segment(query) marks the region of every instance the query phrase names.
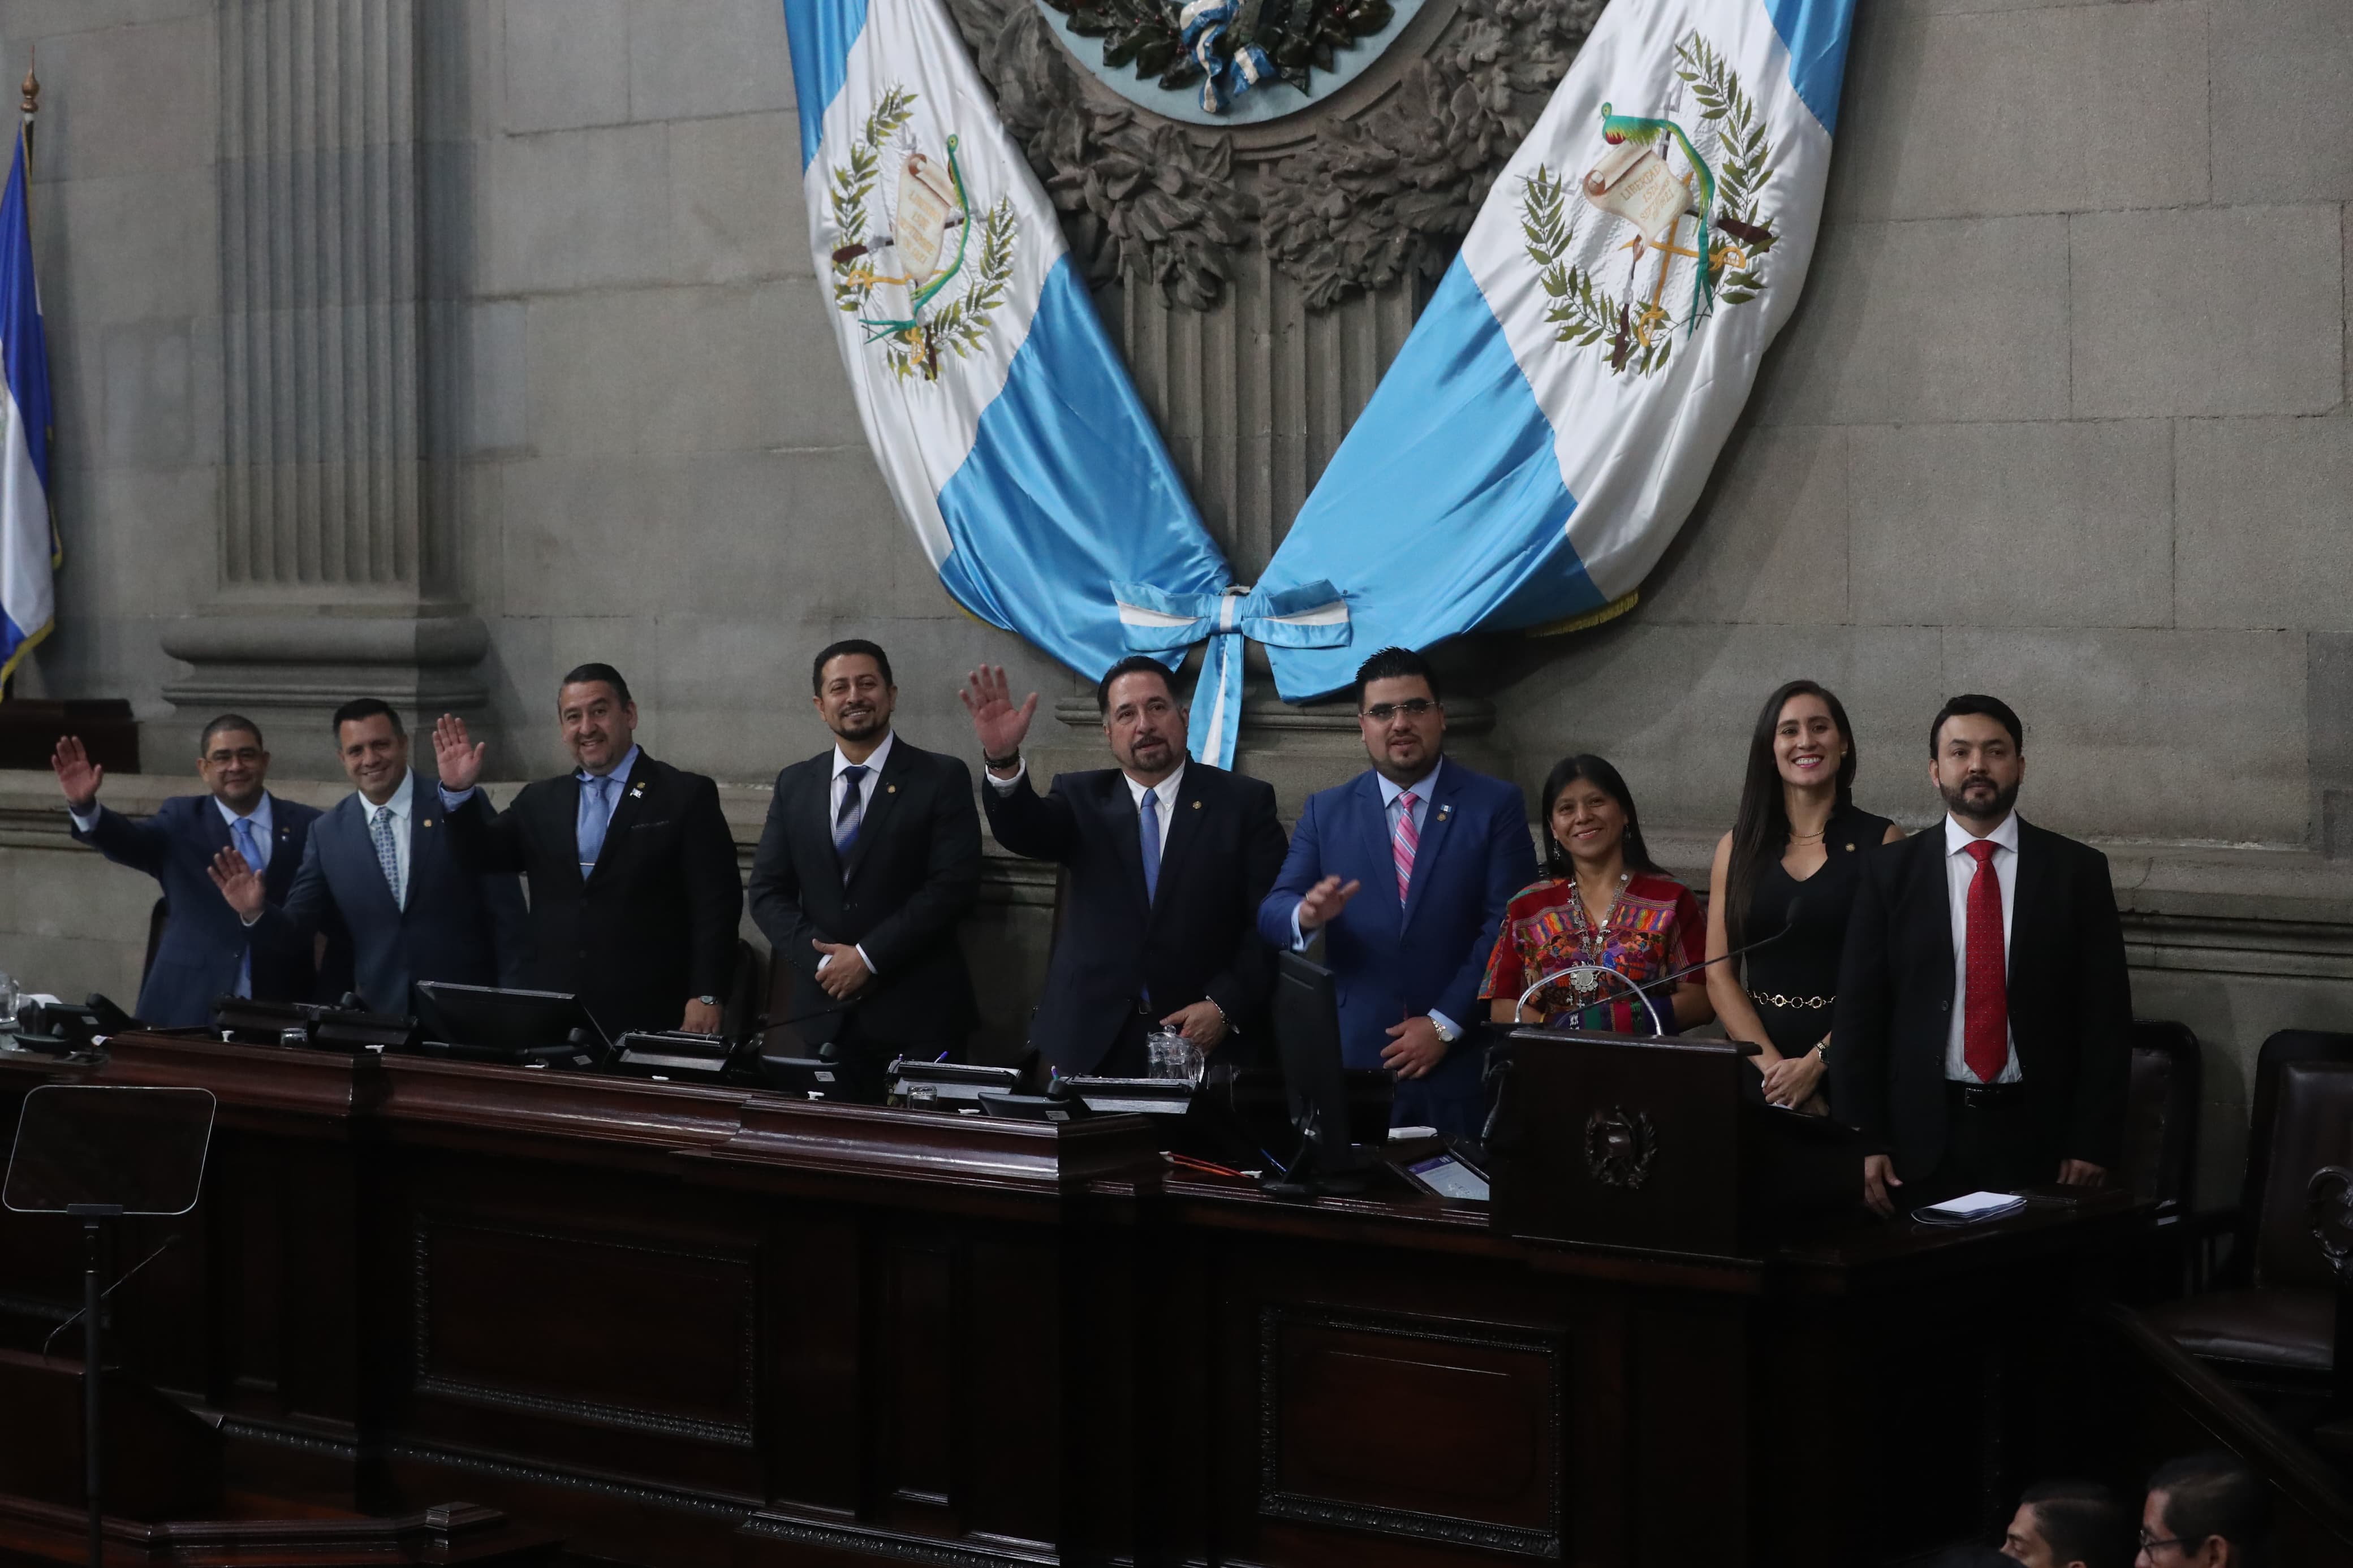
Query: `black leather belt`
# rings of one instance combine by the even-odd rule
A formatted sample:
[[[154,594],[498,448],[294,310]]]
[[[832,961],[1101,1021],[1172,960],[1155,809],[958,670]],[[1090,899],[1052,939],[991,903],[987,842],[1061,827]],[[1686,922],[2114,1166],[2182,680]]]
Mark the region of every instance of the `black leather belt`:
[[[2025,1098],[2025,1085],[2021,1082],[1992,1083],[1969,1083],[1948,1080],[1947,1086],[1949,1103],[1963,1109],[1974,1110],[2023,1105]]]

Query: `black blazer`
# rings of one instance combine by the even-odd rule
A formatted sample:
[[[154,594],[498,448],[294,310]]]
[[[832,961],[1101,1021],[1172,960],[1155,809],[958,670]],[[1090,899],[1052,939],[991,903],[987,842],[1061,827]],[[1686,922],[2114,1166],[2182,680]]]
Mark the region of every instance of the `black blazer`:
[[[299,869],[281,905],[268,905],[254,929],[257,952],[274,951],[285,958],[310,953],[313,932],[347,931],[353,950],[354,988],[364,1006],[381,1013],[406,1014],[412,1010],[411,985],[424,980],[489,985],[519,984],[525,914],[522,894],[513,876],[475,875],[456,855],[433,779],[413,773],[406,903],[396,906],[376,857],[365,798],[354,791],[322,815],[311,826]]]
[[[899,736],[893,740],[856,841],[844,863],[832,837],[833,749],[780,772],[748,883],[752,916],[795,978],[788,1016],[816,1014],[798,1026],[805,1041],[831,1041],[853,1013],[861,1039],[908,1050],[942,1046],[959,1050],[978,1021],[972,984],[957,936],[958,923],[976,900],[982,843],[969,769],[958,759],[919,750]],[[846,1011],[826,1013],[835,1003],[818,984],[816,940],[860,945],[876,974]]]
[[[1136,806],[1122,772],[1114,769],[1060,774],[1045,798],[1036,795],[1026,773],[1008,795],[984,784],[984,803],[997,842],[1016,855],[1060,862],[1069,871],[1060,927],[1029,1041],[1065,1073],[1089,1073],[1101,1063],[1147,986],[1155,1018],[1208,997],[1217,1003],[1240,1036],[1219,1048],[1259,1054],[1265,1030],[1263,1016],[1273,979],[1273,955],[1256,935],[1257,910],[1282,868],[1287,847],[1271,785],[1195,761],[1187,762],[1164,848],[1155,900],[1146,904]]]
[[[453,840],[469,863],[486,870],[518,871],[527,877],[531,908],[525,987],[578,994],[608,1037],[642,1029],[675,1029],[689,1001],[706,994],[726,1000],[733,972],[743,896],[733,842],[712,780],[658,762],[640,752],[616,805],[596,867],[585,880],[580,872],[577,841],[578,779],[572,773],[527,784],[504,813],[493,813],[479,790],[450,816]]]
[[[2062,1159],[2080,1159],[2114,1170],[2120,1161],[2129,1070],[2131,997],[2121,930],[2105,857],[2094,848],[2021,820],[2007,969],[2009,1013],[2039,1163],[2049,1164],[2052,1180]],[[1948,1122],[1945,1066],[1956,980],[1944,827],[1941,824],[1868,854],[1850,921],[1829,1056],[1838,1112],[1894,1154],[1898,1175],[1908,1182],[1932,1173],[1945,1152]]]
[[[232,993],[251,936],[209,879],[213,857],[232,844],[231,831],[212,796],[204,795],[168,799],[147,819],[128,818],[100,804],[90,833],[73,829],[75,839],[96,847],[107,859],[153,876],[163,887],[169,917],[139,994],[135,1016],[156,1027],[211,1026],[215,998]],[[256,999],[287,1002],[334,1001],[350,984],[349,945],[333,927],[325,984],[338,988],[325,994],[311,946],[290,951],[261,944],[253,950],[252,988]],[[296,878],[318,809],[270,795],[274,843],[262,879],[266,900],[283,902]]]

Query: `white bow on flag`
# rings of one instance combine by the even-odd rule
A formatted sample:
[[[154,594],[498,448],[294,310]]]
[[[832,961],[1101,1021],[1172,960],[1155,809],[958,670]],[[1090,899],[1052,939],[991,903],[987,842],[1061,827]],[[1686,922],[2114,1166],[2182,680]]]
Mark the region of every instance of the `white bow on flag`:
[[[1352,634],[1346,600],[1328,581],[1317,580],[1278,592],[1231,586],[1218,594],[1167,592],[1142,583],[1116,583],[1113,588],[1131,649],[1145,653],[1174,652],[1205,640],[1208,643],[1189,719],[1190,748],[1194,755],[1219,768],[1231,767],[1239,723],[1243,681],[1241,640],[1245,637],[1282,648],[1331,648],[1347,646]]]

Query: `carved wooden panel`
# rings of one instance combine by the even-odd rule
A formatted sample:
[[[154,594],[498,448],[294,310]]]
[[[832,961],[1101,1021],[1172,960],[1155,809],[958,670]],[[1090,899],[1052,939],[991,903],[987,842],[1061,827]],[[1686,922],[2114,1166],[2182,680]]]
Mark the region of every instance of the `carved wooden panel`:
[[[752,1257],[638,1240],[426,1217],[414,1235],[414,1385],[417,1393],[581,1423],[750,1447],[754,1440],[755,1411],[755,1272]]]
[[[1260,1512],[1269,1516],[1551,1559],[1561,1554],[1563,1346],[1557,1336],[1465,1323],[1271,1305],[1261,1310],[1260,1330]]]
[[[958,1331],[965,1315],[959,1310],[961,1259],[949,1243],[892,1239],[878,1250],[878,1318],[873,1365],[877,1383],[874,1481],[888,1517],[898,1522],[944,1524],[956,1500],[960,1384],[965,1359]]]

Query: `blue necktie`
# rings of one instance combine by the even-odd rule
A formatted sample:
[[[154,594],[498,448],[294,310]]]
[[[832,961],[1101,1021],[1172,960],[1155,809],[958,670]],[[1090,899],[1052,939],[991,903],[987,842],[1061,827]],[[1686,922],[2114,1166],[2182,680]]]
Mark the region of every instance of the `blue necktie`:
[[[258,875],[264,868],[265,863],[259,853],[249,817],[237,817],[232,824],[233,834],[239,854]],[[242,956],[234,994],[242,998],[250,998],[252,994],[252,968],[251,945],[249,940]]]
[[[1145,791],[1139,807],[1140,844],[1148,902],[1155,899],[1161,859],[1161,847],[1155,789]]]
[[[392,808],[386,805],[376,808],[372,826],[372,837],[379,863],[396,906],[401,906],[403,890],[399,868]]]
[[[844,796],[833,827],[834,842],[839,855],[846,857],[856,843],[862,825],[862,800],[861,783],[871,770],[863,765],[854,764],[845,768],[839,775],[845,785]]]
[[[584,879],[592,872],[600,855],[611,815],[607,788],[613,782],[610,775],[592,776],[583,781],[584,799],[577,826],[577,842],[580,868]]]

